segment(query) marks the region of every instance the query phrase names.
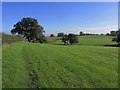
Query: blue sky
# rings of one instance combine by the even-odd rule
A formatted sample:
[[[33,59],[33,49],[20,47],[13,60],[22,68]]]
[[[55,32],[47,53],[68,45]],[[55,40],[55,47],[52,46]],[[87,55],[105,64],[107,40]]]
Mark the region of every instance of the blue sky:
[[[46,32],[46,35],[52,34],[50,33],[57,34],[58,32],[71,33],[79,33],[80,31],[92,33],[106,33],[112,30],[117,30],[118,20],[118,3],[116,2],[102,2],[104,3],[98,2],[57,2],[16,2],[3,2],[2,5],[2,31],[6,33],[10,33],[10,31],[13,27],[13,26],[16,22],[21,20],[24,17],[32,17],[38,20],[39,24],[43,26]]]

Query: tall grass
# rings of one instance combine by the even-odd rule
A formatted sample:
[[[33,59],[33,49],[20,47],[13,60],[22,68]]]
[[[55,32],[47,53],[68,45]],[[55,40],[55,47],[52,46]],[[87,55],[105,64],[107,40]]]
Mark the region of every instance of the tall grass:
[[[2,44],[9,44],[15,42],[22,41],[26,39],[23,39],[23,38],[16,35],[11,35],[3,33],[2,34]]]

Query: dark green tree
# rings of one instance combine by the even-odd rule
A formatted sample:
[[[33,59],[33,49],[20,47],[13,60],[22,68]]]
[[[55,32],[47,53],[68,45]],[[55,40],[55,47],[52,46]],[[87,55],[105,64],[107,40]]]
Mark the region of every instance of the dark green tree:
[[[119,46],[120,44],[120,28],[117,33],[118,33],[117,36],[117,42]]]
[[[84,36],[85,35],[81,30],[79,34],[80,36]]]
[[[54,37],[54,34],[51,34],[50,37]]]
[[[105,34],[108,36],[111,34],[107,33]]]
[[[66,46],[68,43],[68,37],[66,33],[62,38],[62,43],[63,41]]]
[[[117,34],[117,32],[115,31],[110,31],[110,35],[112,36],[116,36]]]
[[[63,37],[64,35],[65,34],[61,32],[60,34],[59,32],[57,36],[59,37]]]
[[[37,41],[38,42],[42,43],[46,41],[45,36],[42,34],[46,32],[44,31],[42,26],[38,24],[37,20],[33,18],[28,17],[26,18],[21,19],[21,21],[19,21],[15,24],[13,29],[11,31],[12,34],[17,34],[25,38],[30,42],[32,41],[33,42]]]
[[[72,46],[72,44],[78,43],[78,39],[77,35],[73,34],[69,34],[68,37],[69,42]]]

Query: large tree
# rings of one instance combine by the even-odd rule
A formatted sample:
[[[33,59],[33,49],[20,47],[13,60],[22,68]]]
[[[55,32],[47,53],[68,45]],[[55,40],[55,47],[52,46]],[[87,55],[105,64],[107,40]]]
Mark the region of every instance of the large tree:
[[[29,18],[24,18],[20,20],[22,21],[19,21],[15,24],[13,29],[11,31],[12,34],[17,34],[21,36],[26,38],[29,42],[32,41],[32,42],[39,41],[41,43],[45,42],[46,40],[44,35],[42,34],[46,32],[44,31],[42,26],[38,24],[38,21],[36,19],[28,17]]]

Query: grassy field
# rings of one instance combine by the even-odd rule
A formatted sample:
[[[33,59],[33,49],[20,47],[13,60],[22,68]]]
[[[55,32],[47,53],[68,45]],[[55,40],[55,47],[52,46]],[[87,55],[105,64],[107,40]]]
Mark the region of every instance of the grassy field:
[[[112,44],[116,44],[116,42],[112,42],[112,40],[113,36],[97,35],[92,35],[94,36],[79,36],[81,37],[78,36],[79,41],[78,45],[91,46],[102,46]],[[62,40],[59,40],[55,42],[52,42],[52,44],[57,44],[55,45],[64,44],[64,43],[60,41]]]
[[[94,46],[92,45],[100,46],[112,44],[116,44],[116,42],[112,42],[112,40],[113,36],[97,35],[93,36],[81,36],[79,39],[79,45],[87,45],[91,46],[89,45]]]
[[[47,43],[52,43],[57,41],[61,38],[59,37],[55,37],[57,36],[53,37],[46,37]]]
[[[0,89],[2,89],[2,46],[0,44]]]
[[[26,41],[28,40],[24,39],[23,38],[16,35],[7,34],[3,33],[0,33],[0,43],[1,45],[1,41],[2,39],[2,44],[10,44],[14,42],[22,41]],[[48,44],[51,43],[55,42],[61,38],[59,37],[48,37],[50,36],[46,37],[46,38]]]
[[[57,41],[51,44],[47,44],[29,43],[24,41],[13,43],[8,46],[3,47],[3,87],[6,88],[16,88],[14,87],[20,88],[24,87],[24,88],[28,87],[51,88],[68,88],[66,87],[73,88],[79,87],[82,88],[112,88],[117,88],[118,86],[118,48],[116,47],[106,47],[102,45],[109,44],[114,44],[111,40],[112,37],[106,36],[85,36],[79,38],[79,43],[80,44],[71,46],[71,45],[66,46],[64,45],[60,45],[63,44],[59,41]]]
[[[3,33],[0,35],[1,38],[2,36],[2,44],[9,44],[15,42],[26,40],[16,35],[12,35]]]

